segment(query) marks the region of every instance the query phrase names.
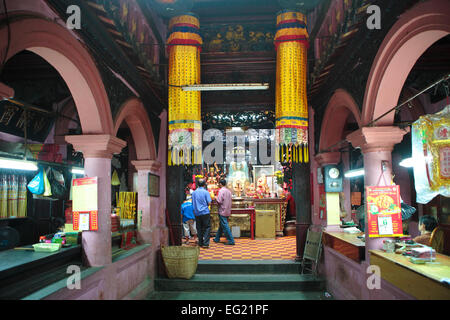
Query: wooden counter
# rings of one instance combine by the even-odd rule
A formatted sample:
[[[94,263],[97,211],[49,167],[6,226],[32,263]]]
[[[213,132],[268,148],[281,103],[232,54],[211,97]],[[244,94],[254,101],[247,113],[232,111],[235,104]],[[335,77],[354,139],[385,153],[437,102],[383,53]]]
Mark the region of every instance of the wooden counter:
[[[323,231],[323,244],[331,248],[356,262],[360,262],[365,259],[365,242],[364,242],[356,237],[360,235],[364,235],[364,233],[351,234],[342,232]]]
[[[88,267],[82,266],[81,259],[81,245],[74,245],[68,248],[62,248],[58,251],[49,253],[39,252],[35,252],[31,250],[21,250],[11,249],[0,252],[0,299],[20,299],[55,282],[68,276],[67,271],[67,267],[71,265],[78,265],[82,271]],[[33,248],[30,246],[24,246],[27,248]]]
[[[381,277],[405,292],[419,299],[434,300],[446,300],[450,299],[450,287],[440,281],[445,278],[450,278],[450,257],[442,254],[436,254],[436,260],[432,262],[428,262],[424,264],[415,264],[409,261],[410,258],[401,254],[389,253],[379,250],[370,250],[370,261],[371,265],[376,265],[380,267],[381,271]]]

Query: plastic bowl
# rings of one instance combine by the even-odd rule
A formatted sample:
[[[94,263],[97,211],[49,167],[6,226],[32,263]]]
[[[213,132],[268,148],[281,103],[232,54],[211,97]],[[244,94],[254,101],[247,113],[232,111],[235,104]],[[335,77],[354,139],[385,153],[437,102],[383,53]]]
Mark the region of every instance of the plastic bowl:
[[[34,244],[33,247],[35,252],[55,252],[61,249],[61,243],[36,243],[38,244]]]

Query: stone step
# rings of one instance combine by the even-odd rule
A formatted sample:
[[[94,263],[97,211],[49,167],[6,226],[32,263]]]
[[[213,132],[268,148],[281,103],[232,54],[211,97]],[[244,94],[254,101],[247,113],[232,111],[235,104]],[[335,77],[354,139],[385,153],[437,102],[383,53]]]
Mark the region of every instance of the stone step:
[[[297,291],[276,291],[238,291],[222,292],[200,291],[191,292],[187,291],[178,292],[172,291],[160,291],[152,293],[146,298],[150,300],[225,300],[229,301],[238,300],[310,300],[331,300],[324,296],[324,291],[307,291],[303,292]]]
[[[197,273],[200,274],[216,274],[220,273],[223,274],[252,274],[259,273],[290,274],[300,274],[301,262],[286,260],[217,260],[202,260],[198,262]]]
[[[208,274],[197,273],[190,280],[182,279],[173,279],[161,278],[155,279],[155,291],[207,291],[218,292],[238,290],[239,291],[319,291],[324,289],[325,285],[323,280],[312,275],[287,274]]]

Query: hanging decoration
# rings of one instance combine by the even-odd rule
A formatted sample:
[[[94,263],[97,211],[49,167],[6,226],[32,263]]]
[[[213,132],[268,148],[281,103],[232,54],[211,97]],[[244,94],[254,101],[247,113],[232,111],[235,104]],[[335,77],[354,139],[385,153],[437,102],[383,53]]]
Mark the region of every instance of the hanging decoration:
[[[201,113],[201,99],[199,91],[183,91],[181,86],[196,84],[200,84],[200,55],[202,39],[199,33],[199,19],[193,14],[186,14],[171,19],[169,23],[169,36],[167,42],[169,54],[169,137],[168,145],[169,147],[168,162],[169,165],[190,165],[202,163],[202,143],[201,134],[202,130]]]
[[[277,30],[274,41],[277,52],[276,93],[276,128],[275,137],[278,150],[276,153],[278,161],[285,162],[305,163],[309,162],[308,141],[308,111],[306,85],[306,78],[308,39],[308,35],[306,27],[306,16],[301,13],[288,10],[283,10],[277,16]]]
[[[422,116],[412,124],[412,157],[414,160],[414,177],[418,203],[425,204],[439,194],[450,198],[450,105],[448,105],[440,112],[434,114]]]

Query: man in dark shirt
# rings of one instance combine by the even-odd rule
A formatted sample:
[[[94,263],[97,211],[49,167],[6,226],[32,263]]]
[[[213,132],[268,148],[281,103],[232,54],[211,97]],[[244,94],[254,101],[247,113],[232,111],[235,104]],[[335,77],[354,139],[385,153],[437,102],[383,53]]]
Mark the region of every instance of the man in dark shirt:
[[[198,181],[198,187],[192,194],[192,201],[194,213],[196,221],[197,232],[198,238],[198,242],[199,246],[205,248],[209,248],[210,234],[211,227],[210,222],[210,214],[209,205],[211,202],[211,196],[205,188],[206,182],[202,179]]]

